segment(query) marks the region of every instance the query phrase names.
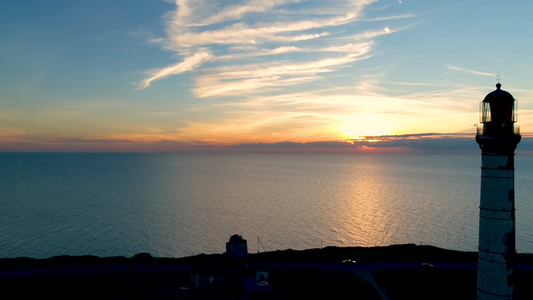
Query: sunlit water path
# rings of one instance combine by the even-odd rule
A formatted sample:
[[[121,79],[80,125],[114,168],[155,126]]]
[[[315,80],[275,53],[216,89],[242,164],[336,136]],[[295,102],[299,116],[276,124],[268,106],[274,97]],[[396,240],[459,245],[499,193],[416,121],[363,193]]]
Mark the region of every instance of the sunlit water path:
[[[66,254],[70,255],[129,256],[141,252],[148,252],[155,256],[178,257],[202,253],[222,253],[231,234],[238,233],[248,240],[249,252],[256,252],[258,236],[266,250],[317,248],[321,246],[371,246],[404,243],[429,244],[450,249],[476,251],[477,242],[480,171],[480,156],[394,155],[230,154],[0,154],[0,257],[26,256],[40,258]],[[519,252],[533,252],[533,157],[516,156],[517,248]]]

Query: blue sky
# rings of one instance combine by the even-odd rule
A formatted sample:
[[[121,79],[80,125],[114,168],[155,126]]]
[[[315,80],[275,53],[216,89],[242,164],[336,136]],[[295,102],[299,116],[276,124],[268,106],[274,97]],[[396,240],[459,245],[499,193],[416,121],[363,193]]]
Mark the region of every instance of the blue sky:
[[[143,1],[139,0],[125,1],[38,1],[26,0],[3,2],[0,20],[0,151],[193,151],[206,148],[270,145],[340,145],[351,148],[382,146],[407,148],[415,138],[417,145],[442,145],[441,139],[466,139],[476,147],[472,137],[478,118],[479,101],[494,88],[498,73],[503,87],[518,99],[518,125],[525,136],[532,132],[533,91],[528,81],[533,76],[531,20],[532,3],[525,1],[351,1],[257,0],[241,1]]]

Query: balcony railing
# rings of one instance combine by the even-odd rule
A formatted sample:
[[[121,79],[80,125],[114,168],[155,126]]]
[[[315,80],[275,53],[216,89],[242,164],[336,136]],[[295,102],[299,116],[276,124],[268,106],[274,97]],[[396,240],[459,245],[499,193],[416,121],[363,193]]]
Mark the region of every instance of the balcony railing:
[[[483,135],[484,133],[484,124],[477,124],[475,125],[476,129],[476,135]],[[520,135],[520,126],[514,126],[514,127],[513,131],[515,135]]]

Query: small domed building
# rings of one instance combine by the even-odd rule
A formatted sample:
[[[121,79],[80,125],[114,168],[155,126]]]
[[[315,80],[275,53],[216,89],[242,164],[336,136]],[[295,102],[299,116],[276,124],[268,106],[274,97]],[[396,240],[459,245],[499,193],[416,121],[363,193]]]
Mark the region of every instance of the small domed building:
[[[246,258],[248,253],[247,248],[247,240],[243,239],[241,235],[235,234],[231,236],[229,242],[226,243],[226,253],[228,257],[237,259]]]

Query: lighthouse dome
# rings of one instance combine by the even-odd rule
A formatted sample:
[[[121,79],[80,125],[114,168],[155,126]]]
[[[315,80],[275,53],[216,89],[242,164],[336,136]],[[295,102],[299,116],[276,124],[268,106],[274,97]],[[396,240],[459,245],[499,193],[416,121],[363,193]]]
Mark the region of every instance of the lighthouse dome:
[[[497,89],[487,94],[482,103],[482,123],[490,122],[499,124],[508,123],[513,123],[516,121],[515,112],[515,100],[511,94],[501,89],[501,85],[499,82],[496,86]]]
[[[508,101],[513,102],[514,100],[513,96],[508,92],[503,90],[501,90],[501,84],[499,83],[495,85],[497,89],[487,94],[483,101],[483,102],[487,102],[491,103],[496,102],[500,102],[500,101],[504,102]]]

